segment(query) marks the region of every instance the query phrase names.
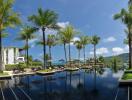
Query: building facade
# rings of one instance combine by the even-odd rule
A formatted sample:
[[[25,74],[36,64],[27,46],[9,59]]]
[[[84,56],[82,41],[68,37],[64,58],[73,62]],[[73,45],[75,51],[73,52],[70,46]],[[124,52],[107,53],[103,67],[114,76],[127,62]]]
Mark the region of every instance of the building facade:
[[[20,48],[14,47],[5,47],[7,48],[3,48],[3,61],[5,65],[8,64],[18,64],[20,62],[24,62],[24,57],[21,57],[21,53],[20,50],[21,52]]]

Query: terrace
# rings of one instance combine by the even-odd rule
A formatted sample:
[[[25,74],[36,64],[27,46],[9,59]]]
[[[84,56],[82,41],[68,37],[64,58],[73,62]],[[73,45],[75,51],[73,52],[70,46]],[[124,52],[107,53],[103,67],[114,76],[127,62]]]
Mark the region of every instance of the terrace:
[[[121,0],[120,2],[115,0],[93,0],[52,0],[52,2],[49,0],[45,1],[41,0],[24,0],[24,4],[22,0],[0,0],[0,100],[132,100],[132,30],[132,0],[125,1]],[[120,22],[116,24],[113,20],[118,20],[125,25],[120,26]],[[119,34],[124,32],[127,33],[126,36]],[[119,10],[116,14],[115,12]],[[122,7],[126,7],[122,9]],[[108,18],[112,16],[112,18]]]

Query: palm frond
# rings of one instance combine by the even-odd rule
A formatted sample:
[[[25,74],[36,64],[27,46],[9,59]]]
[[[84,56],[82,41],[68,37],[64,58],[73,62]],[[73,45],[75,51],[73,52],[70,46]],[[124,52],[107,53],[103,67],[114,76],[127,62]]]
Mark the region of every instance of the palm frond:
[[[1,5],[0,8],[0,15],[1,13],[0,20],[0,24],[2,25],[1,30],[1,31],[7,28],[8,27],[14,27],[15,25],[19,25],[21,21],[20,22],[19,16],[20,15],[15,12],[13,12],[12,7],[12,6],[14,2],[14,0],[1,0],[0,5]]]
[[[97,45],[99,43],[100,39],[101,38],[96,35],[95,34],[92,38],[91,42],[93,45]]]
[[[34,15],[28,17],[28,20],[35,24],[36,26],[41,27],[50,28],[54,29],[58,29],[59,28],[56,23],[57,23],[58,16],[54,11],[50,10],[42,10],[42,8],[39,8],[38,10],[38,14]]]

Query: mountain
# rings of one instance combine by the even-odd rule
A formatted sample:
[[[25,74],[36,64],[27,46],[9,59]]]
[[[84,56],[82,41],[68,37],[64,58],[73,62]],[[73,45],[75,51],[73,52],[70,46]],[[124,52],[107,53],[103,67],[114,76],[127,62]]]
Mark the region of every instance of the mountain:
[[[129,53],[122,53],[124,54],[120,54],[116,56],[114,57],[116,57],[122,61],[124,63],[128,62],[129,55],[127,54]],[[105,57],[105,61],[109,61],[115,56],[108,56],[110,57]]]

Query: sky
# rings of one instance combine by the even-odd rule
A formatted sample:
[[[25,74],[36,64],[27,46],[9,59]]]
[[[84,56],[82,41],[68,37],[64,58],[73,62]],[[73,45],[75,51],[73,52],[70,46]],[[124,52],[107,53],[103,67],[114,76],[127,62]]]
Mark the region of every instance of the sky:
[[[126,0],[15,0],[15,2],[13,6],[14,11],[19,13],[23,24],[28,24],[30,25],[32,23],[27,21],[27,17],[33,14],[36,14],[38,8],[54,10],[59,16],[58,17],[58,24],[64,27],[68,24],[70,23],[71,24],[84,35],[92,36],[94,35],[98,35],[101,39],[98,45],[97,46],[97,55],[108,56],[115,55],[128,52],[128,46],[122,43],[126,35],[124,32],[125,26],[120,22],[122,21],[117,21],[113,20],[113,15],[117,13],[123,8],[127,8],[128,1]],[[6,31],[8,31],[9,35],[7,38],[3,39],[3,45],[7,47],[8,46],[22,47],[25,43],[22,41],[16,41],[14,40],[18,35],[21,29],[21,27],[17,27],[13,29],[8,28]],[[30,41],[31,49],[30,47],[29,54],[31,55],[36,59],[41,59],[42,54],[42,47],[40,46],[35,45],[35,43],[36,39]],[[54,60],[58,60],[59,59],[64,58],[64,52],[63,47],[62,45],[58,45],[52,48],[52,56]],[[93,46],[91,45],[87,45],[86,50],[86,57],[92,57],[93,55]],[[71,54],[72,58],[76,58],[78,57],[78,53],[74,45],[71,44]],[[38,37],[39,40],[43,32],[39,31],[35,33]],[[46,30],[46,34],[54,34],[54,31],[50,30]],[[83,58],[83,54],[81,52],[81,58]],[[74,40],[78,39],[77,36]]]

